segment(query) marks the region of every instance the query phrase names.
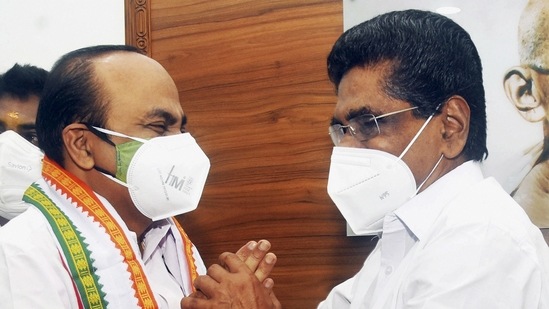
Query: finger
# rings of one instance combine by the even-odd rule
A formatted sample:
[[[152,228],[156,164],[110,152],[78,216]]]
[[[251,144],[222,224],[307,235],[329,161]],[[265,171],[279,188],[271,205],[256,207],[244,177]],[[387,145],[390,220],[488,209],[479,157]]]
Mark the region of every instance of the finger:
[[[265,240],[260,240],[257,245],[253,250],[251,255],[244,261],[245,263],[252,272],[255,272],[258,266],[269,251],[271,247],[271,245],[269,241]]]
[[[226,252],[221,254],[219,258],[220,266],[224,267],[227,270],[231,273],[244,272],[253,273],[244,262],[240,260],[240,259],[235,253]],[[222,273],[218,268],[214,268],[215,264],[210,267],[218,273]]]
[[[229,274],[229,269],[227,265],[212,264],[207,270],[207,276],[214,280],[218,283],[221,283],[223,278],[227,277],[230,273]],[[199,287],[195,284],[196,288],[198,289]],[[222,257],[223,255],[228,253],[225,253],[221,255]]]
[[[267,277],[274,266],[274,262],[272,257],[269,258],[269,261],[265,261],[266,256],[270,250],[271,246],[270,242],[266,240],[260,240],[258,244],[254,241],[251,241],[245,246],[240,249],[236,253],[240,258],[248,267],[252,272],[255,272],[259,280],[262,281]]]
[[[218,282],[208,275],[201,275],[203,276],[198,276],[194,281],[194,285],[197,291],[201,291],[199,292],[206,297],[210,298],[215,296],[218,290],[220,284]],[[219,269],[223,269],[218,265],[217,265]],[[201,296],[198,293],[197,296]],[[210,271],[209,269],[208,272]]]
[[[269,294],[271,300],[273,304],[273,308],[276,309],[282,309],[282,306],[280,302],[277,298],[273,291],[271,290]]]
[[[277,260],[277,258],[275,254],[271,252],[270,252],[265,255],[265,256],[260,262],[257,268],[254,273],[258,279],[258,280],[262,282],[269,276],[275,265]]]
[[[269,293],[271,293],[274,286],[274,280],[271,278],[267,278],[263,281],[263,285],[268,292]]]
[[[225,282],[232,282],[236,273],[244,274],[247,278],[252,278],[256,279],[254,274],[248,268],[235,254],[226,252],[220,256],[220,261],[221,265],[214,264],[209,267],[207,271],[207,275],[213,280],[222,285]],[[209,297],[211,295],[205,294]]]
[[[257,244],[257,242],[255,241],[249,241],[248,243],[239,249],[236,253],[236,254],[242,261],[246,261],[247,258],[251,255],[252,255],[252,251],[256,248]]]
[[[194,292],[189,295],[188,297],[194,297],[198,298],[207,299],[206,295],[199,290],[198,290]]]
[[[201,308],[202,309],[206,309],[215,308],[215,304],[210,303],[207,299],[198,298],[194,297],[185,297],[181,300],[180,305],[181,308],[190,309],[197,309]]]

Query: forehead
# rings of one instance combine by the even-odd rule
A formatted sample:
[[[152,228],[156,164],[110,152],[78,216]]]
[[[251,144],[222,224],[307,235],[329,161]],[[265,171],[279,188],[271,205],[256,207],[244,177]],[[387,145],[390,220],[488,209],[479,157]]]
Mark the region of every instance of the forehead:
[[[334,113],[334,117],[342,121],[352,114],[357,111],[362,111],[366,113],[379,114],[395,110],[407,104],[389,97],[384,90],[384,86],[386,83],[386,78],[390,68],[388,63],[384,63],[373,66],[367,67],[355,67],[347,72],[341,81],[338,90],[337,105]]]
[[[30,122],[34,122],[37,112],[39,100],[37,96],[32,95],[26,100],[21,100],[17,98],[10,96],[4,96],[0,98],[0,119],[4,121],[11,119],[17,119],[21,121]]]
[[[184,115],[179,100],[179,95],[174,82],[168,73],[158,62],[141,54],[126,52],[119,52],[98,59],[94,65],[95,72],[107,99],[110,103],[108,118],[120,121],[129,121],[133,119],[150,115],[152,111],[164,110],[180,120]]]
[[[546,0],[530,0],[523,11],[520,18],[519,25],[519,41],[520,45],[521,61],[526,64],[531,63],[544,69],[549,67],[549,2]]]

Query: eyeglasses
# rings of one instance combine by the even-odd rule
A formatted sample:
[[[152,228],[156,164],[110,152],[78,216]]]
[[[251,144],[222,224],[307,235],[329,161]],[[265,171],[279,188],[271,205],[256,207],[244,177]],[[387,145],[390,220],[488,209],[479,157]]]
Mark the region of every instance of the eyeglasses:
[[[362,142],[370,139],[380,134],[380,129],[377,120],[378,119],[412,110],[419,108],[416,106],[397,111],[392,112],[377,116],[370,114],[361,115],[353,118],[348,121],[348,125],[334,124],[329,127],[329,134],[335,146],[339,145],[347,132],[349,132],[353,137]]]

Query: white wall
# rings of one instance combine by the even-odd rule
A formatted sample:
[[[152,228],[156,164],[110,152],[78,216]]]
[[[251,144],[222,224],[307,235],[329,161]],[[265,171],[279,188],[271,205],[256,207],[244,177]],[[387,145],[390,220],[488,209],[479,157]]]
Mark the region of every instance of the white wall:
[[[95,0],[91,1],[77,0],[0,0],[0,73],[4,72],[16,63],[24,64],[28,63],[49,70],[55,61],[66,52],[85,46],[103,44],[124,44],[125,40],[124,19],[124,0]]]

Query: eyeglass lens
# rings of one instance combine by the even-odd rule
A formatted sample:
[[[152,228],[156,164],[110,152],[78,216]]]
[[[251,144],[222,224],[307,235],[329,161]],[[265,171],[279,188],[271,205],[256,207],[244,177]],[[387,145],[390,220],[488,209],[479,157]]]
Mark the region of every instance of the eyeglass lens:
[[[349,125],[345,126],[339,124],[333,125],[329,127],[329,133],[331,137],[332,141],[337,147],[340,143],[348,130],[357,140],[364,141],[374,137],[379,134],[379,128],[375,116],[370,114],[366,114],[358,117],[354,118],[349,121]]]

